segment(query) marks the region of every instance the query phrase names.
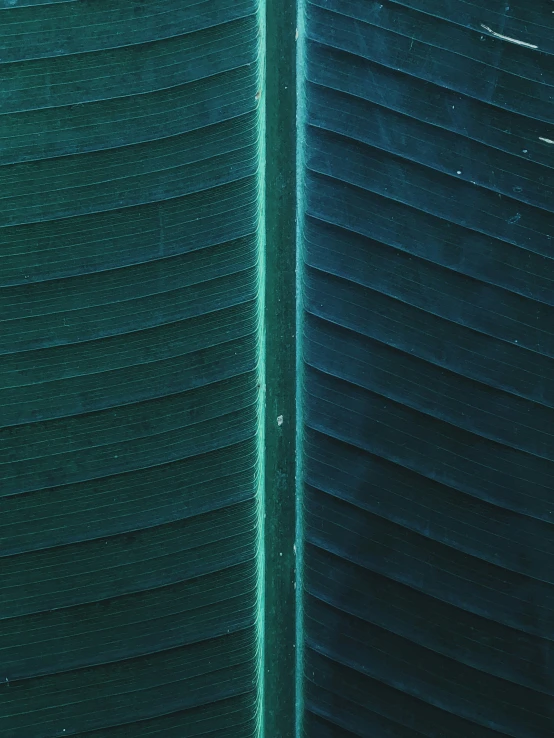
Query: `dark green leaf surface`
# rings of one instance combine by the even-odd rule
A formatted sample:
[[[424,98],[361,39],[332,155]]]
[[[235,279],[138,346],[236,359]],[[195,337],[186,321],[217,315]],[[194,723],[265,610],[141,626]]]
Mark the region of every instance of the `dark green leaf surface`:
[[[301,723],[308,738],[548,738],[554,733],[554,250],[554,17],[550,0],[475,3],[462,0],[304,0],[300,5],[299,125],[295,125],[295,4],[275,0],[0,0],[0,738],[249,738],[289,738]],[[295,135],[299,159],[300,343],[295,346]],[[302,616],[295,633],[296,581],[303,585]],[[295,395],[295,352],[298,347],[301,397]],[[296,410],[304,423],[295,439]],[[296,468],[295,442],[304,446]]]
[[[260,20],[257,0],[164,0],[103,2],[3,2],[0,6],[0,494],[0,733],[3,738],[194,736],[246,738],[256,733],[258,724],[259,488],[260,247],[259,214],[260,120]]]
[[[304,94],[306,111],[303,232],[305,520],[305,649],[306,735],[315,738],[467,738],[547,738],[554,731],[554,508],[554,268],[553,231],[554,18],[551,3],[471,3],[460,0],[310,0],[305,7],[306,55]]]

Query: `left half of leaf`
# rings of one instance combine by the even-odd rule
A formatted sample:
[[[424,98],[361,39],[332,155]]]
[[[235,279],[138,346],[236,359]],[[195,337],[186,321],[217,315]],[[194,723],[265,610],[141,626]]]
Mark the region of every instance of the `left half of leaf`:
[[[245,738],[257,733],[259,652],[260,418],[261,329],[260,116],[261,33],[258,0],[120,0],[58,3],[32,0],[19,7],[0,2],[0,568],[0,734],[5,738],[46,738],[77,735],[92,738],[178,738],[198,736]]]

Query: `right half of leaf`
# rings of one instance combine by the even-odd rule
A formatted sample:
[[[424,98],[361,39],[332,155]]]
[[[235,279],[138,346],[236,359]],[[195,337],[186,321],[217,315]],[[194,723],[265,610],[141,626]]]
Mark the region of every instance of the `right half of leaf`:
[[[303,408],[305,551],[305,732],[308,737],[435,738],[546,738],[554,730],[554,586],[554,274],[553,219],[554,115],[554,28],[550,2],[473,4],[459,0],[313,0],[305,4],[301,99],[304,109],[302,190]]]

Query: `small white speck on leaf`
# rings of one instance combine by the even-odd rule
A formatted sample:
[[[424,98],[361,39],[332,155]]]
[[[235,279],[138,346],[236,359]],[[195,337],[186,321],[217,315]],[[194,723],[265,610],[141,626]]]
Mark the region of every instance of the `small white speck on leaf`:
[[[457,174],[460,175],[462,174],[462,171],[461,170],[457,170]]]
[[[283,415],[279,415],[277,418],[277,424],[278,426],[282,426],[283,422]]]

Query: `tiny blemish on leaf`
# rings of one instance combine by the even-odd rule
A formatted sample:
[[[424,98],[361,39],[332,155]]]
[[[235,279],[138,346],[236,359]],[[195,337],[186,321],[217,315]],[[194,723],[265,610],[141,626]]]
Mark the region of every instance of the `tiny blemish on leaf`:
[[[506,36],[497,32],[496,32],[489,27],[481,23],[481,27],[489,33],[496,38],[515,44],[521,46],[532,49],[538,49],[538,46],[512,37]]]

